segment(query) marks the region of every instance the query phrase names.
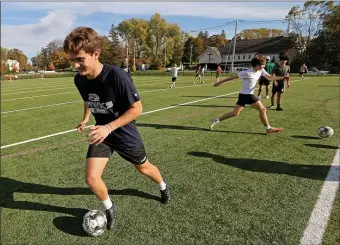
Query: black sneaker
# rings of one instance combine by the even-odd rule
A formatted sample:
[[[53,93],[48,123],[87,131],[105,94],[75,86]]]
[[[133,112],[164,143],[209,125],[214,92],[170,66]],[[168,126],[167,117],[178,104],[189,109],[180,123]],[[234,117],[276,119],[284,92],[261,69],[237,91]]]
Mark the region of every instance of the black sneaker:
[[[278,111],[282,111],[284,109],[280,107],[277,107],[276,110]]]
[[[168,202],[172,199],[171,198],[169,187],[167,183],[168,182],[164,182],[166,183],[166,189],[160,191],[161,195],[161,202],[164,204],[170,203]]]
[[[270,105],[272,106],[269,106],[266,108],[270,109],[274,107],[274,105]]]
[[[107,220],[107,229],[109,230],[113,229],[116,223],[116,214],[117,208],[116,204],[113,203],[113,206],[109,209],[105,211]]]

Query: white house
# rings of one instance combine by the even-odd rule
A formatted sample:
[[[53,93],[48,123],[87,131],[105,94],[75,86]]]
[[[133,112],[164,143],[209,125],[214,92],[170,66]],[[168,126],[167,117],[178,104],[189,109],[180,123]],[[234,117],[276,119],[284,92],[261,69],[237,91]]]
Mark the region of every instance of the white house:
[[[19,62],[17,60],[13,60],[9,59],[4,63],[9,67],[9,70],[12,71],[15,66],[16,68],[16,72],[19,72],[20,68]]]
[[[279,59],[279,53],[283,50],[288,50],[291,46],[291,41],[290,37],[279,36],[277,37],[273,37],[256,39],[246,40],[237,40],[236,44],[234,62],[234,67],[250,67],[250,62],[255,56],[255,55],[260,53],[266,56],[270,56],[271,59],[278,63]],[[209,47],[204,53],[199,56],[199,64],[210,64],[213,66],[218,64],[222,64],[226,70],[230,70],[232,61],[233,49],[233,43],[231,40],[228,45],[218,49],[214,47]]]

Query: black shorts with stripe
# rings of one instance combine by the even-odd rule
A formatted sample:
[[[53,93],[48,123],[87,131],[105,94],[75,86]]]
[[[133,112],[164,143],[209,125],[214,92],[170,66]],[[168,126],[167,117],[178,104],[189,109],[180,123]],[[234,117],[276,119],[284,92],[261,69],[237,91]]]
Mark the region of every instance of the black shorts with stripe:
[[[264,77],[262,76],[261,75],[259,82],[260,86],[261,85],[269,86],[270,81]]]
[[[285,87],[284,83],[278,83],[277,87],[276,85],[275,87],[275,83],[272,88],[272,93],[284,93],[285,91]]]
[[[125,147],[120,147],[116,145],[114,145],[109,142],[105,141],[98,145],[93,145],[95,144],[89,145],[89,146],[87,154],[87,158],[110,158],[114,152],[116,152],[124,159],[133,164],[138,165],[145,163],[148,160],[146,152],[143,144],[133,149],[129,149]]]
[[[243,94],[239,93],[238,100],[236,104],[244,107],[244,106],[248,104],[249,105],[253,104],[259,101],[259,98],[252,94]]]

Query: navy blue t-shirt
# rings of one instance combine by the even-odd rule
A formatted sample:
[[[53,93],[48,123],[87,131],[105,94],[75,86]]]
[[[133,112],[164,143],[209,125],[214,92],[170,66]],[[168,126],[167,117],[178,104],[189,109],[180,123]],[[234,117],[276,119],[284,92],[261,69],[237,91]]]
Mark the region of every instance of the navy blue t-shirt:
[[[127,72],[122,69],[112,65],[104,64],[101,72],[96,78],[89,80],[86,76],[76,75],[74,79],[75,84],[82,98],[90,110],[96,121],[96,125],[104,125],[115,120],[123,114],[136,102],[140,100],[140,98],[131,78]],[[117,129],[110,134],[105,140],[118,147],[130,148],[131,149],[136,148],[143,144],[135,123],[137,122],[133,121]]]

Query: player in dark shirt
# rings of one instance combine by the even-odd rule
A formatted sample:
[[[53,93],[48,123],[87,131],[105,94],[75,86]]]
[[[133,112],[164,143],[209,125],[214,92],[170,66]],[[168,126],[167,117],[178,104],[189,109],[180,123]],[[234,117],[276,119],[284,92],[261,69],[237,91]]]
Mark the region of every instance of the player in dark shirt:
[[[277,106],[276,110],[281,111],[284,109],[281,107],[282,101],[282,95],[285,91],[285,80],[287,83],[287,87],[290,87],[290,83],[289,79],[285,79],[281,80],[278,80],[273,83],[271,101],[271,105],[269,108],[275,107],[274,106],[275,95],[277,94]],[[280,63],[274,68],[273,73],[276,76],[283,76],[288,77],[290,71],[290,67],[286,64],[288,60],[288,56],[285,54],[281,54],[280,57]]]
[[[103,203],[108,221],[107,228],[110,229],[114,228],[116,213],[116,206],[109,197],[107,188],[102,179],[102,173],[111,155],[116,152],[123,158],[131,163],[140,173],[145,175],[158,184],[161,194],[161,200],[164,204],[170,201],[170,192],[160,173],[158,168],[150,163],[147,157],[141,137],[137,129],[135,119],[142,114],[142,105],[137,91],[129,74],[120,68],[112,65],[101,64],[99,60],[101,44],[98,35],[93,29],[86,27],[78,27],[71,32],[66,38],[64,42],[64,50],[69,56],[78,72],[74,80],[76,86],[84,102],[84,112],[83,119],[77,127],[79,132],[84,131],[91,114],[95,117],[96,124],[90,128],[89,139],[90,143],[87,154],[86,171],[85,177],[88,185],[94,193]]]

